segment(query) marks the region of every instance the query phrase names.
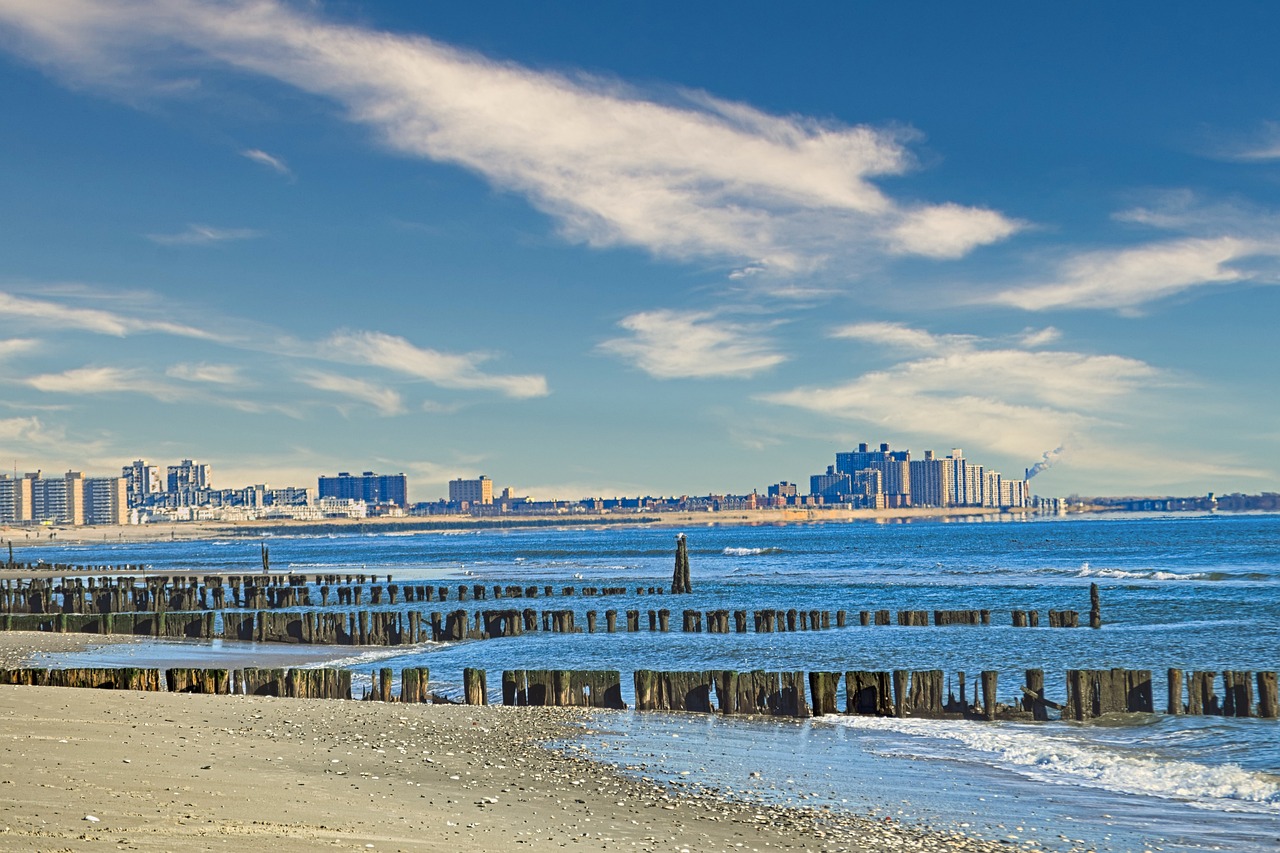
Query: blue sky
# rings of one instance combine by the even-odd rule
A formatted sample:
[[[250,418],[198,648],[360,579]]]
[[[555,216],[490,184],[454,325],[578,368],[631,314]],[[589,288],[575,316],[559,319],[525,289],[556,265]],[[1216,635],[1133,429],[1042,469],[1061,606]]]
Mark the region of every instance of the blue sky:
[[[407,472],[413,500],[442,497],[447,479],[482,474],[535,498],[743,491],[807,478],[858,441],[965,455],[1013,476],[1050,453],[1033,490],[1044,495],[1256,492],[1277,487],[1280,212],[1280,77],[1273,62],[1280,12],[1270,4],[953,4],[585,3],[191,2],[187,0],[0,0],[0,455],[6,469],[111,473],[133,458],[211,462],[216,486],[307,484],[336,470]]]

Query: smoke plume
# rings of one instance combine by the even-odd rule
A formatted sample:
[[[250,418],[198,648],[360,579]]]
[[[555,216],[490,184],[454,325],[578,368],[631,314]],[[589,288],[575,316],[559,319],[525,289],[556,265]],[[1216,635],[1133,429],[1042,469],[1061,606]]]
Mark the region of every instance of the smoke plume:
[[[1025,478],[1029,480],[1045,470],[1053,466],[1065,450],[1065,445],[1061,445],[1052,450],[1047,451],[1043,454],[1042,459],[1026,470]]]

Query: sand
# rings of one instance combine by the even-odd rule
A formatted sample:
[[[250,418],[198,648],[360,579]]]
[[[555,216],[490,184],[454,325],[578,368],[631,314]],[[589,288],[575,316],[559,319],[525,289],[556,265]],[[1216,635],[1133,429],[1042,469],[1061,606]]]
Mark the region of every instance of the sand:
[[[0,850],[238,850],[270,844],[270,850],[501,850],[618,849],[696,851],[825,850],[996,850],[1009,848],[862,818],[836,818],[820,811],[723,802],[711,796],[676,793],[655,783],[625,779],[608,768],[541,745],[569,734],[608,738],[590,714],[563,709],[484,708],[0,686]]]
[[[320,531],[339,535],[352,532],[417,533],[428,534],[454,530],[469,530],[501,522],[515,526],[618,524],[681,529],[712,525],[723,526],[830,523],[858,521],[887,522],[909,519],[932,519],[983,516],[994,517],[1015,517],[1032,512],[1028,509],[1001,510],[971,507],[872,509],[813,508],[730,510],[719,512],[641,512],[589,513],[560,516],[516,515],[492,517],[473,517],[468,515],[388,517],[315,521],[265,520],[238,522],[205,521],[114,526],[104,525],[72,526],[0,526],[0,541],[13,543],[16,559],[21,562],[23,548],[58,543],[135,542],[189,540],[229,537],[249,539],[300,532],[314,534]]]
[[[318,850],[457,851],[596,849],[687,851],[864,851],[1008,850],[1002,845],[841,812],[769,806],[691,785],[665,786],[576,756],[574,747],[583,737],[608,742],[612,712],[288,699],[58,688],[0,686],[0,851],[229,850],[268,847],[275,853]],[[0,659],[7,667],[40,650],[75,648],[103,642],[98,636],[0,633]]]

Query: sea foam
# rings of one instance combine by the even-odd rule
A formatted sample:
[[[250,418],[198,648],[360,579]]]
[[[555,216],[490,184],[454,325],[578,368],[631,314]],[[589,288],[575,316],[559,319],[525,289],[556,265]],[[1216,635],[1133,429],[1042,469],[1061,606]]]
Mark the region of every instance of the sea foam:
[[[907,735],[918,743],[893,742],[872,748],[882,754],[935,759],[941,757],[982,762],[1046,783],[1091,787],[1124,794],[1182,800],[1195,807],[1226,811],[1244,811],[1280,815],[1280,778],[1229,764],[1212,766],[1188,760],[1170,759],[1148,749],[1126,749],[1048,733],[1039,726],[1034,731],[1013,725],[846,716],[837,722],[852,729]]]

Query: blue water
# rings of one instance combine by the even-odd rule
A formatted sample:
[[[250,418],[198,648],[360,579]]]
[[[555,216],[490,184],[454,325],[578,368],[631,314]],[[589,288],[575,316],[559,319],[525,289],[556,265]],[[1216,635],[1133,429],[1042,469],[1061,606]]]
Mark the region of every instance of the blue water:
[[[789,608],[849,611],[853,628],[778,634],[527,634],[519,638],[382,650],[337,650],[335,654],[364,677],[376,666],[430,666],[434,690],[457,692],[463,666],[485,667],[495,688],[501,669],[532,668],[853,670],[942,669],[949,674],[999,670],[1001,701],[1012,701],[1027,667],[1044,668],[1048,697],[1063,700],[1065,669],[1123,667],[1153,670],[1157,710],[1164,706],[1166,668],[1280,670],[1280,515],[1143,516],[1117,515],[1091,518],[687,528],[695,592],[690,596],[526,599],[520,607],[573,608],[582,627],[586,610],[671,608],[677,630],[680,610]],[[1133,717],[1091,725],[942,722],[835,717],[803,722],[756,722],[679,715],[603,714],[596,724],[608,733],[583,740],[591,754],[676,785],[694,777],[717,787],[785,801],[826,804],[1057,849],[1280,850],[1280,723],[1252,719]],[[666,586],[673,563],[673,530],[648,528],[585,528],[271,538],[272,568],[307,573],[390,573],[396,583],[612,586]],[[18,545],[18,559],[107,564],[145,563],[157,574],[184,567],[217,574],[260,570],[258,540],[227,541]],[[264,659],[277,650],[224,644],[150,644],[60,658],[67,665]],[[992,609],[990,627],[858,627],[859,609]],[[1066,609],[1087,614],[1092,582],[1102,590],[1104,629],[1013,629],[1009,609]],[[415,604],[422,611],[455,609],[452,602]],[[469,610],[504,605],[491,601],[461,604]]]

